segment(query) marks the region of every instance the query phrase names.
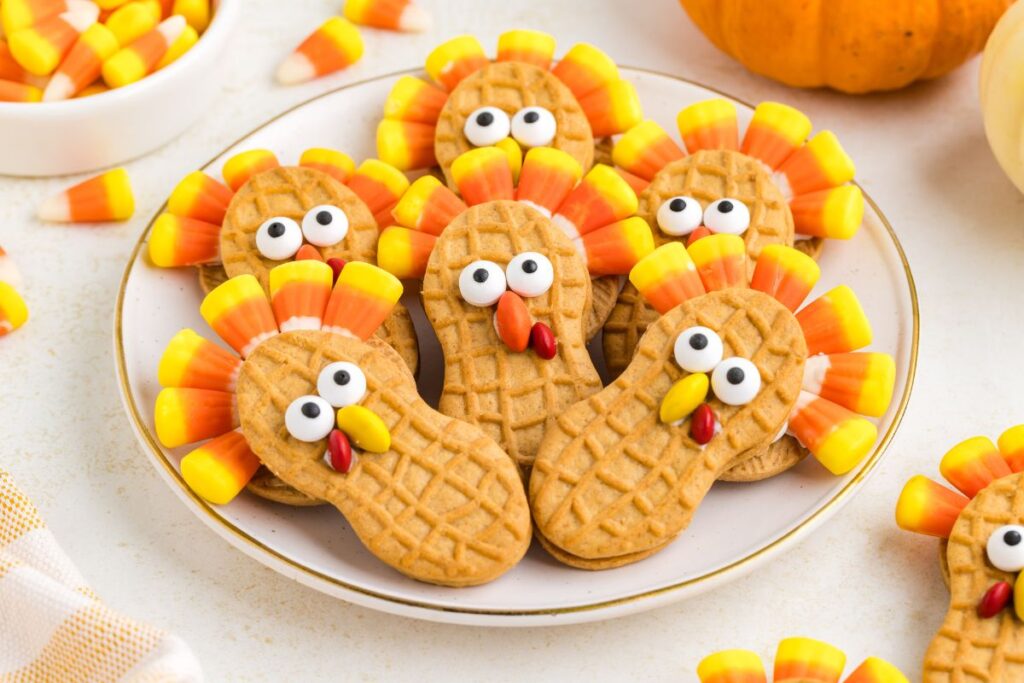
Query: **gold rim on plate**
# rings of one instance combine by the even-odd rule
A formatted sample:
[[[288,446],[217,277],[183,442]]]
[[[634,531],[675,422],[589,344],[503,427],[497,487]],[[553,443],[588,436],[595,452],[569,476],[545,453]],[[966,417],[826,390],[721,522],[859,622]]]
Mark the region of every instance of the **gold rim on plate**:
[[[920,326],[917,290],[905,252],[888,219],[870,196],[864,192],[866,200],[881,221],[900,259],[909,289],[913,323],[909,363],[905,386],[892,423],[858,473],[826,502],[791,529],[769,543],[737,560],[709,572],[662,587],[620,598],[567,607],[525,610],[482,609],[443,606],[389,595],[346,582],[303,565],[251,536],[218,513],[186,485],[177,467],[169,461],[144,421],[128,383],[123,340],[122,313],[127,283],[154,222],[167,204],[158,209],[133,248],[119,288],[114,321],[116,364],[120,388],[128,413],[136,432],[144,441],[154,458],[207,518],[207,522],[222,527],[239,541],[309,577],[364,596],[405,607],[444,613],[509,617],[548,616],[605,609],[666,595],[698,584],[711,582],[727,573],[741,571],[749,564],[792,541],[822,515],[843,502],[871,473],[888,446],[903,418],[916,376]],[[323,98],[376,81],[421,73],[420,69],[407,69],[362,80],[334,89],[300,103],[278,114],[239,138],[201,167],[204,171],[229,149],[293,112]],[[644,68],[620,66],[623,70],[662,77],[707,90],[753,110],[752,104],[712,87],[674,75]]]

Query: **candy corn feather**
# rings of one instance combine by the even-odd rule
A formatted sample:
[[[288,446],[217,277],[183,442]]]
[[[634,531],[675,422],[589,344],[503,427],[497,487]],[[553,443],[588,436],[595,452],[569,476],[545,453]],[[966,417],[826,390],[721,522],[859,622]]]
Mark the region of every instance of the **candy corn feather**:
[[[833,646],[817,640],[802,637],[784,639],[777,648],[771,680],[775,683],[840,683],[846,662],[845,654]],[[745,650],[726,650],[707,656],[698,664],[697,673],[700,683],[768,683],[769,679],[760,658],[756,653]],[[869,657],[851,672],[843,683],[909,683],[908,679],[893,665],[876,657]]]

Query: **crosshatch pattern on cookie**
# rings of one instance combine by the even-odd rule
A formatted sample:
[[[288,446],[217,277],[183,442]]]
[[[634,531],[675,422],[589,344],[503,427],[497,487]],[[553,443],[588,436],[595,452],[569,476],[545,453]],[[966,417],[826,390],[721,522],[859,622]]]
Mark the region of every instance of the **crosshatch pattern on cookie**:
[[[297,489],[338,506],[367,548],[397,569],[441,584],[456,585],[486,581],[514,565],[525,551],[530,535],[529,511],[522,497],[513,495],[522,485],[515,467],[499,447],[474,426],[426,410],[409,373],[393,351],[384,346],[373,347],[325,332],[294,332],[281,335],[261,345],[246,362],[239,383],[239,401],[245,433],[255,451],[272,471]],[[360,404],[377,413],[391,429],[392,449],[384,454],[360,454],[348,475],[335,472],[323,460],[323,444],[302,443],[288,436],[283,417],[287,405],[298,396],[315,392],[317,375],[324,366],[343,359],[357,364],[367,374],[367,394]]]
[[[1024,517],[1024,475],[1020,473],[994,480],[961,511],[951,533],[947,552],[952,600],[948,614],[925,655],[924,676],[926,683],[988,682],[1024,680],[1024,630],[1016,619],[1012,609],[1005,610],[996,618],[980,618],[977,613],[978,600],[995,582],[1021,580],[1013,574],[998,570],[987,561],[986,546],[988,538],[998,527],[1008,524],[1020,524]]]
[[[451,186],[450,165],[459,155],[473,148],[462,131],[468,118],[477,109],[484,106],[493,106],[505,111],[510,117],[523,107],[540,106],[550,111],[555,117],[557,128],[556,135],[549,145],[570,154],[579,162],[585,172],[593,165],[594,143],[589,122],[574,95],[560,80],[549,72],[533,65],[516,62],[501,62],[490,64],[462,80],[448,98],[438,120],[435,136],[435,156]]]
[[[300,224],[305,213],[316,206],[328,204],[340,207],[348,217],[349,227],[346,237],[338,244],[320,249],[323,259],[339,258],[349,261],[375,262],[378,228],[373,216],[363,202],[354,192],[323,172],[303,167],[281,167],[252,176],[234,196],[226,213],[220,239],[221,258],[228,277],[250,272],[257,277],[264,289],[268,290],[269,270],[281,262],[263,258],[255,246],[255,235],[261,224],[270,218],[277,216],[292,218]]]
[[[440,411],[475,422],[497,440],[518,463],[529,466],[539,445],[547,419],[601,388],[600,380],[590,361],[583,337],[583,315],[590,305],[590,279],[584,263],[567,238],[534,209],[509,201],[500,201],[469,208],[447,227],[435,246],[425,274],[423,296],[425,308],[445,353],[445,383],[440,401]],[[507,354],[493,327],[493,309],[470,306],[459,295],[458,277],[464,267],[479,259],[491,260],[504,268],[514,255],[531,250],[547,255],[554,269],[554,284],[545,294],[525,300],[534,320],[548,323],[558,340],[559,354],[549,361],[532,354]]]
[[[536,522],[541,533],[571,553],[584,557],[613,557],[661,545],[683,529],[713,482],[740,454],[775,434],[792,408],[799,392],[806,349],[802,332],[791,314],[767,295],[748,290],[722,290],[688,301],[661,317],[648,331],[636,353],[645,360],[633,363],[628,371],[604,390],[556,417],[549,429],[535,463],[530,487]],[[675,336],[694,324],[709,327],[721,336],[728,356],[748,357],[760,371],[764,387],[754,401],[739,408],[715,402],[715,411],[723,428],[720,434],[703,448],[689,437],[689,420],[674,428],[658,423],[659,401],[683,374],[672,359]]]

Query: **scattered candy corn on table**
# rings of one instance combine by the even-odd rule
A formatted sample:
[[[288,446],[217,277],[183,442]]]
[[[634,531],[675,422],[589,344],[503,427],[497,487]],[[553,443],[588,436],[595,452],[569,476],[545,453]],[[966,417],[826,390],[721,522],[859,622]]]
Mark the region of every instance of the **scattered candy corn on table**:
[[[227,64],[229,85],[201,122],[156,154],[128,165],[135,191],[136,217],[126,224],[93,228],[37,225],[33,217],[38,204],[70,181],[0,180],[0,242],[22,267],[31,321],[0,342],[0,402],[5,446],[0,464],[15,475],[95,588],[112,606],[175,631],[191,643],[211,680],[319,680],[339,676],[432,680],[487,677],[492,680],[605,677],[695,681],[697,663],[710,652],[733,647],[752,649],[770,662],[778,640],[800,632],[842,645],[853,663],[873,654],[888,659],[916,680],[922,654],[940,619],[948,596],[935,569],[935,544],[906,536],[892,522],[893,505],[904,482],[917,473],[933,472],[936,460],[954,441],[1020,422],[1024,391],[1014,379],[1024,368],[1014,343],[1021,327],[1012,314],[1024,301],[1015,275],[1024,241],[1019,229],[1024,201],[1003,176],[986,147],[977,110],[973,67],[901,94],[862,99],[791,91],[743,72],[701,37],[674,3],[555,2],[530,10],[521,3],[423,2],[434,14],[435,32],[386,42],[370,37],[363,60],[337,76],[288,89],[271,85],[276,65],[324,17],[323,3],[250,0]],[[300,586],[237,552],[185,510],[148,464],[124,416],[113,371],[112,313],[124,265],[139,234],[174,182],[266,119],[326,89],[417,65],[433,45],[456,32],[473,31],[489,46],[509,26],[535,26],[556,34],[560,44],[591,40],[625,63],[692,77],[750,101],[780,98],[838,132],[858,164],[858,179],[899,231],[921,293],[921,347],[914,397],[885,460],[853,502],[807,539],[754,573],[717,590],[662,609],[598,624],[514,631],[426,624],[366,610]]]

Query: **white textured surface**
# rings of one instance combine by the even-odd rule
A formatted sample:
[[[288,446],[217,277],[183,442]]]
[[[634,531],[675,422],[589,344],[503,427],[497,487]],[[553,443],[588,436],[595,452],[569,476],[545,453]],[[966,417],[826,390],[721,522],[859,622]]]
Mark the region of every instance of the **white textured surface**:
[[[978,433],[996,434],[1024,417],[1024,359],[1019,352],[1023,295],[1016,286],[1024,244],[1024,199],[1001,174],[984,141],[976,98],[976,61],[946,79],[894,94],[855,99],[824,92],[794,92],[747,73],[700,37],[673,0],[521,2],[419,0],[434,12],[436,31],[420,37],[366,31],[367,56],[349,72],[289,90],[272,85],[269,77],[280,58],[339,4],[334,0],[249,0],[230,66],[231,83],[205,119],[170,146],[129,166],[139,206],[128,225],[87,228],[41,226],[32,218],[35,205],[68,181],[0,180],[0,242],[21,264],[33,320],[0,344],[0,462],[35,501],[65,549],[100,595],[114,607],[178,633],[194,647],[212,680],[375,680],[635,678],[692,681],[698,659],[717,648],[748,647],[770,657],[778,638],[805,633],[841,645],[854,663],[870,653],[886,657],[917,679],[921,655],[945,610],[947,595],[939,577],[934,542],[896,530],[891,515],[901,484],[914,473],[936,474],[938,457],[957,440]],[[858,178],[886,212],[907,248],[922,299],[921,357],[915,394],[889,454],[862,493],[820,532],[768,568],[698,599],[604,624],[504,631],[427,624],[370,612],[323,596],[281,577],[229,547],[191,515],[165,486],[137,446],[117,395],[111,348],[112,311],[123,265],[138,234],[175,181],[259,122],[325,89],[420,63],[434,43],[459,32],[474,31],[488,47],[506,27],[537,27],[555,33],[562,48],[582,39],[598,44],[623,63],[676,73],[720,88],[748,101],[779,98],[802,108],[819,125],[835,129],[858,163]]]

